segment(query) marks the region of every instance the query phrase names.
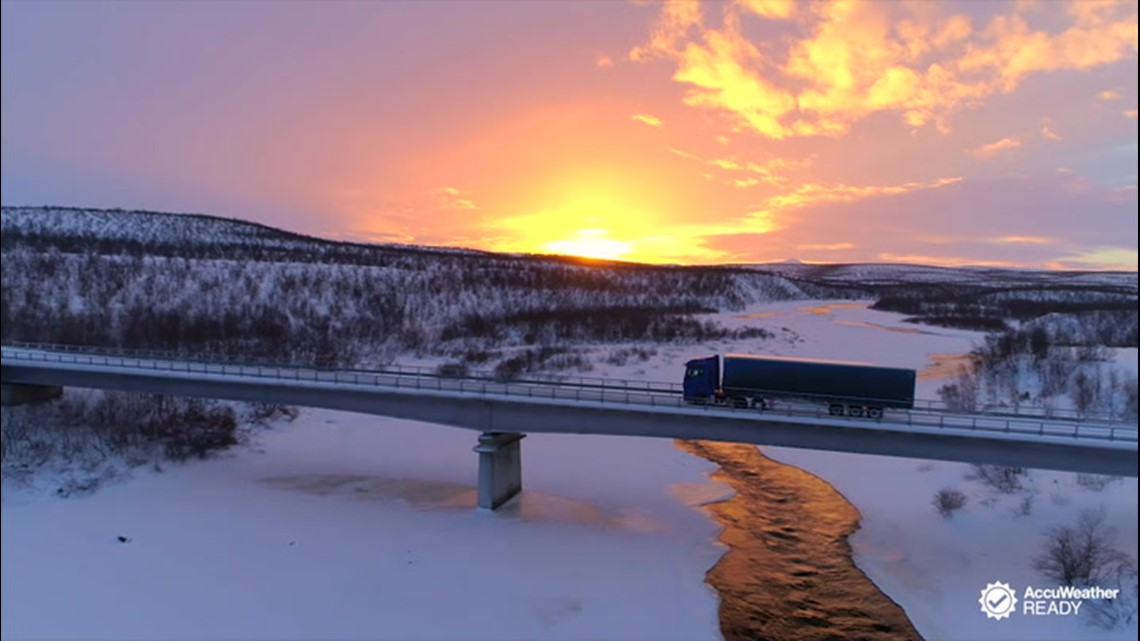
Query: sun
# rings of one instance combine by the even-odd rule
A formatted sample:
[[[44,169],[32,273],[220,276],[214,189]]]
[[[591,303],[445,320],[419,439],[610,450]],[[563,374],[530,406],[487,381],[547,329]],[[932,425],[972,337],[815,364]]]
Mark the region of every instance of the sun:
[[[633,253],[634,249],[631,243],[618,240],[607,237],[608,229],[581,229],[571,238],[548,242],[543,245],[543,250],[550,253],[606,260],[615,260]]]

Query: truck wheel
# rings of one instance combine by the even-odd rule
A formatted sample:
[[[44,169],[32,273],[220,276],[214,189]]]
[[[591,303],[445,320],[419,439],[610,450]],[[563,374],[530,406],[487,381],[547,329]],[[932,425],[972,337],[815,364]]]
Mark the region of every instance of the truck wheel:
[[[872,419],[879,420],[883,418],[883,408],[873,407],[867,409],[867,417]]]
[[[864,408],[859,406],[848,406],[848,412],[849,416],[854,417],[860,418],[864,416]]]
[[[764,411],[768,409],[768,404],[764,399],[760,398],[753,399],[752,405],[755,410]]]
[[[828,408],[830,416],[844,416],[846,412],[845,411],[845,407],[841,404],[829,404]]]

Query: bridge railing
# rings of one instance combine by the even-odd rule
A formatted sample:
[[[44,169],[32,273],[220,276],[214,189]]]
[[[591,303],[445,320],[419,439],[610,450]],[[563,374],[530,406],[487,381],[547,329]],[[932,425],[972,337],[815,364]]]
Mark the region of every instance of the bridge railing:
[[[758,410],[715,405],[688,405],[679,394],[627,387],[567,385],[528,381],[507,381],[445,377],[420,373],[360,370],[342,370],[147,358],[128,354],[95,354],[82,351],[49,351],[3,346],[3,359],[63,363],[99,367],[166,371],[195,375],[305,381],[334,384],[493,395],[659,407],[683,408],[690,411],[745,413],[756,414]],[[889,411],[882,420],[830,416],[822,406],[788,404],[773,410],[764,410],[762,416],[783,416],[833,422],[840,421],[854,428],[881,429],[924,427],[1045,436],[1055,436],[1137,443],[1136,424],[1105,424],[990,415],[969,415],[922,411]]]
[[[121,356],[143,359],[154,359],[170,361],[286,368],[326,371],[353,371],[365,373],[387,373],[444,378],[569,385],[610,389],[629,389],[681,394],[682,385],[678,383],[657,381],[645,381],[575,375],[530,373],[523,377],[506,378],[486,369],[471,369],[464,372],[451,373],[438,367],[407,365],[393,363],[370,368],[343,368],[304,363],[285,363],[274,361],[238,360],[226,354],[216,353],[199,353],[131,348],[115,348],[27,342],[4,343],[3,347],[49,352],[60,352],[74,354],[94,354],[112,357]]]

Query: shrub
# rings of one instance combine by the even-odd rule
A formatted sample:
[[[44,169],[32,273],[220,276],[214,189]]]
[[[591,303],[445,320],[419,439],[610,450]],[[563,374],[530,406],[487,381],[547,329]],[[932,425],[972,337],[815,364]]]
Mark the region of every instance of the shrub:
[[[1076,477],[1076,481],[1079,486],[1094,491],[1102,491],[1109,485],[1114,482],[1122,480],[1117,476],[1082,473],[1078,473]]]
[[[1130,558],[1113,545],[1114,529],[1106,524],[1106,512],[1103,508],[1082,511],[1075,523],[1054,527],[1046,533],[1046,542],[1044,548],[1034,559],[1033,566],[1042,575],[1063,585],[1098,585],[1110,578],[1123,563],[1130,562]]]
[[[469,373],[469,368],[467,364],[462,362],[451,362],[442,364],[437,367],[436,372],[439,376],[453,378],[466,377]]]
[[[1012,511],[1015,516],[1023,517],[1028,516],[1032,513],[1034,502],[1034,496],[1030,494],[1023,497],[1017,507]]]
[[[955,381],[941,386],[937,391],[940,398],[950,411],[962,413],[971,413],[977,410],[977,399],[979,387],[977,378],[971,369],[960,365]]]
[[[1135,563],[1130,559],[1124,559],[1109,569],[1108,576],[1101,579],[1101,587],[1120,590],[1116,599],[1094,599],[1087,602],[1084,610],[1093,625],[1106,629],[1111,629],[1131,625],[1136,622],[1139,600],[1137,570]]]
[[[1022,467],[978,464],[973,466],[973,477],[980,481],[987,486],[1003,493],[1012,493],[1023,489],[1022,479],[1028,475],[1028,471]]]
[[[932,503],[940,515],[944,518],[949,518],[957,511],[964,507],[967,502],[967,496],[960,491],[952,488],[945,488],[938,491],[935,495]]]
[[[190,458],[202,458],[238,443],[237,416],[230,405],[204,400],[153,395],[67,390],[62,400],[50,405],[2,408],[2,472],[5,477],[19,479],[29,476],[38,468],[53,460],[65,471],[74,471],[78,477],[62,481],[61,496],[88,491],[115,475],[120,464],[136,466],[165,458],[180,461]],[[262,411],[255,405],[253,415]],[[285,408],[283,412],[288,416],[292,410]]]
[[[192,458],[204,459],[212,452],[225,449],[237,443],[236,430],[237,424],[233,409],[227,406],[221,406],[208,409],[188,412],[181,417],[181,425],[173,426],[162,439],[164,444],[164,452],[167,458],[180,462]]]

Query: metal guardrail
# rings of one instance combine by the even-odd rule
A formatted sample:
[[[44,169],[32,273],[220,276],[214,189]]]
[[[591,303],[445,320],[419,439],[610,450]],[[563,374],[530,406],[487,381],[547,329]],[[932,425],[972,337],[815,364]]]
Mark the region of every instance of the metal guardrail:
[[[126,353],[92,353],[86,350],[48,350],[19,346],[1,346],[0,353],[5,360],[83,365],[92,367],[121,368],[216,376],[324,383],[361,386],[571,401],[579,401],[680,409],[696,412],[722,412],[809,419],[842,423],[853,428],[904,429],[915,427],[970,430],[980,432],[1074,438],[1084,440],[1136,443],[1138,430],[1135,424],[1105,424],[985,415],[970,415],[918,410],[890,410],[879,420],[832,416],[821,407],[786,406],[762,411],[728,406],[687,404],[677,392],[617,386],[588,386],[536,381],[503,381],[447,377],[432,373],[399,371],[340,370],[193,360],[148,358]]]
[[[683,391],[680,383],[656,381],[643,381],[574,375],[540,375],[530,374],[524,378],[504,378],[487,369],[473,369],[454,374],[443,372],[437,367],[432,367],[392,364],[373,369],[346,369],[318,365],[238,360],[219,354],[191,354],[183,352],[126,348],[113,348],[22,342],[12,342],[0,347],[42,351],[113,356],[126,356],[143,359],[152,359],[213,364],[223,364],[304,369],[322,371],[348,371],[411,375],[452,379],[482,380],[503,382],[570,385],[611,389],[626,389],[679,394]]]

